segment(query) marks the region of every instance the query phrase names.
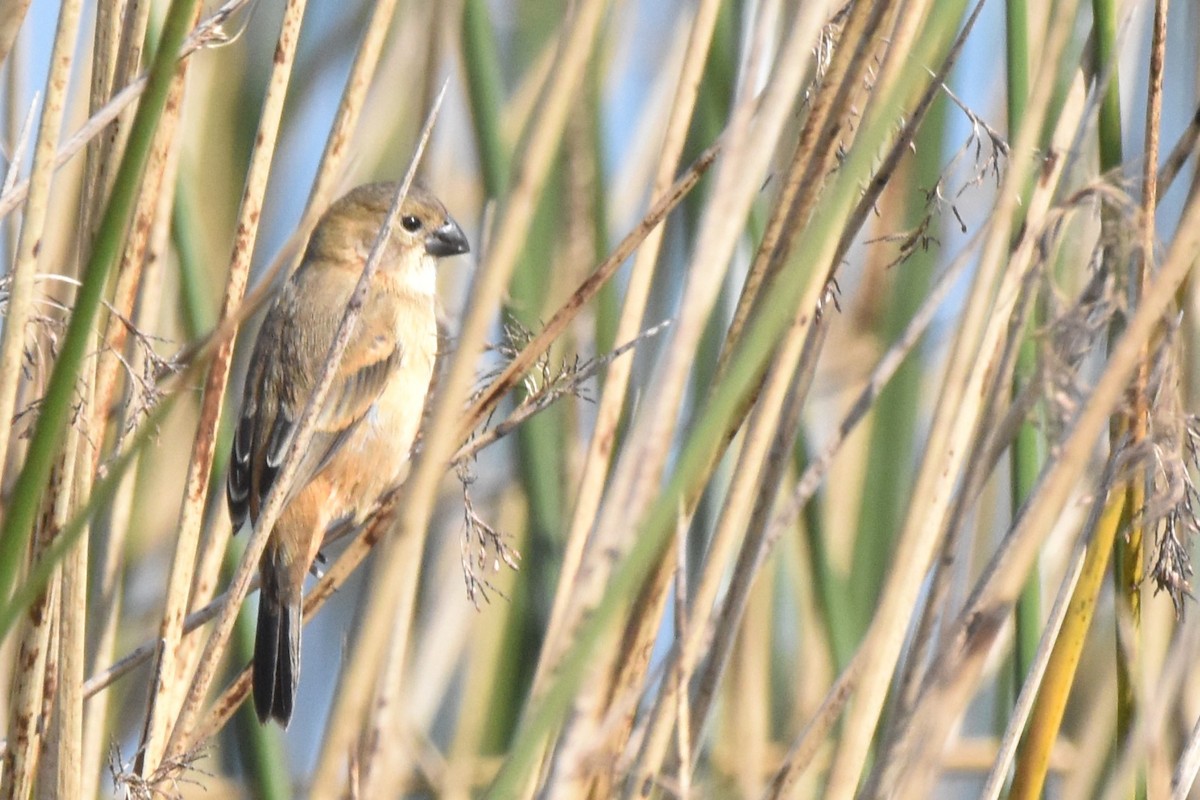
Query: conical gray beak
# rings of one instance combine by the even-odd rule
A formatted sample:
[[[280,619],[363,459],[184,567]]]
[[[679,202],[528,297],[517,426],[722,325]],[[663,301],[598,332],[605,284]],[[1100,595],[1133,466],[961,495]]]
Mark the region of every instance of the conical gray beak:
[[[452,219],[447,218],[446,222],[440,227],[431,232],[426,240],[425,247],[427,253],[436,257],[444,257],[468,253],[470,249],[467,239],[459,225]]]

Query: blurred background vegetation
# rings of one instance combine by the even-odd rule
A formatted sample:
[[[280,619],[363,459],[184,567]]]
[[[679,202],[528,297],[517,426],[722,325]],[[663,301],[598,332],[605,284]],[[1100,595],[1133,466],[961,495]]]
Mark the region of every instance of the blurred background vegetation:
[[[1197,157],[1200,3],[1079,1],[511,0],[228,0],[10,0],[0,5],[0,244],[3,251],[0,461],[0,797],[1041,797],[1190,797],[1200,759],[1199,635],[1189,585],[1195,534],[1200,334],[1194,266],[1200,252]],[[287,732],[259,724],[244,700],[253,629],[254,532],[231,537],[223,490],[232,416],[259,311],[294,263],[317,213],[345,190],[367,180],[400,180],[412,166],[468,231],[474,252],[441,268],[445,353],[413,472],[358,536],[333,545],[310,596],[298,709]]]

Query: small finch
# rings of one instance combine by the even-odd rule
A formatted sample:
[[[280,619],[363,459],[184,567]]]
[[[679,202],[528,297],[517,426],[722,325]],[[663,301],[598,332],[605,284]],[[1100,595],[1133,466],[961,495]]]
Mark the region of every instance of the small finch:
[[[318,415],[315,429],[260,562],[261,587],[253,667],[253,692],[259,720],[275,719],[286,727],[293,712],[299,669],[303,583],[330,527],[359,522],[381,494],[400,480],[419,426],[437,352],[435,267],[440,258],[469,252],[468,241],[441,202],[426,191],[413,186],[403,204],[361,314]],[[332,205],[317,224],[301,264],[271,306],[256,339],[244,390],[227,485],[227,499],[235,532],[248,517],[256,522],[324,363],[350,297],[397,192],[395,183],[376,183],[355,188]]]

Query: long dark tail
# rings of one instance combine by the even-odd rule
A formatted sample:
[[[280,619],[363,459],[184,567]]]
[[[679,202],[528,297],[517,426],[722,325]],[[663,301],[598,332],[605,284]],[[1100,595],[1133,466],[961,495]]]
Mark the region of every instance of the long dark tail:
[[[272,554],[268,551],[264,560],[253,665],[253,690],[256,712],[261,723],[273,718],[286,728],[292,715],[299,674],[301,623],[300,592],[289,592],[279,584],[286,576],[280,565],[273,564]]]

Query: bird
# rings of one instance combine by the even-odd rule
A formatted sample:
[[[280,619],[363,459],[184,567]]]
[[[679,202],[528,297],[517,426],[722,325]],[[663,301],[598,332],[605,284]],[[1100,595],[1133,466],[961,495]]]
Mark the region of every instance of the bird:
[[[315,431],[286,494],[285,504],[270,533],[259,566],[261,584],[252,671],[254,704],[260,722],[276,721],[286,729],[294,711],[300,668],[301,615],[303,582],[320,551],[328,529],[361,523],[377,498],[401,480],[421,420],[434,369],[438,345],[436,266],[441,259],[470,252],[466,235],[441,202],[425,188],[413,184],[405,197],[350,340],[316,418]],[[248,519],[256,523],[317,381],[346,308],[397,193],[396,183],[380,182],[355,187],[331,205],[315,226],[300,264],[270,305],[256,338],[243,393],[225,488],[234,532]]]

